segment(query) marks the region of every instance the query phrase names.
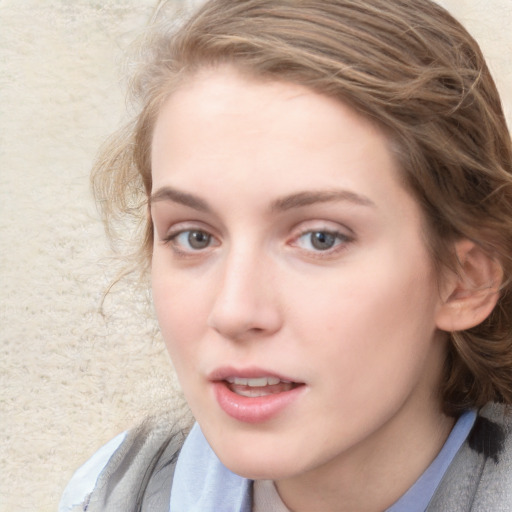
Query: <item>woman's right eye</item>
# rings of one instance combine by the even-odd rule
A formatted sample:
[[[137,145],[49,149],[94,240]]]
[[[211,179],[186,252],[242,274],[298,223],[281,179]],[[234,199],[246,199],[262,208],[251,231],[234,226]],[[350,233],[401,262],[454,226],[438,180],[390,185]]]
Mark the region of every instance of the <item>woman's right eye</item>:
[[[212,246],[217,245],[214,237],[204,230],[192,229],[184,230],[172,234],[165,238],[165,242],[172,245],[177,250],[181,252],[195,252],[200,251]]]

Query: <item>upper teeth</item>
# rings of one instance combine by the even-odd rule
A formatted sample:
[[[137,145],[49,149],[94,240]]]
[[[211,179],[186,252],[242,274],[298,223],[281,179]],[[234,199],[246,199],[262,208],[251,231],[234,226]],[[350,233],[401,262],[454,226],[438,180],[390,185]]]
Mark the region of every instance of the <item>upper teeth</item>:
[[[245,385],[251,387],[261,387],[269,385],[275,385],[282,381],[278,378],[274,377],[246,378],[236,377],[229,377],[225,380],[231,384],[240,385]]]

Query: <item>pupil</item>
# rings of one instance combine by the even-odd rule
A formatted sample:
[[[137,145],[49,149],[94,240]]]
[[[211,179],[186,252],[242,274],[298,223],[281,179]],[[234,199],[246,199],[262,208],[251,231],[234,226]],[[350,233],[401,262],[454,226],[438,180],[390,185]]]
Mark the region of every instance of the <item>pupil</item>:
[[[200,249],[204,248],[208,246],[210,241],[210,236],[204,232],[198,231],[192,231],[189,233],[188,240],[190,246],[196,249]]]
[[[317,249],[322,250],[326,250],[331,248],[334,244],[335,240],[335,236],[332,234],[324,232],[316,232],[312,234],[312,245]]]

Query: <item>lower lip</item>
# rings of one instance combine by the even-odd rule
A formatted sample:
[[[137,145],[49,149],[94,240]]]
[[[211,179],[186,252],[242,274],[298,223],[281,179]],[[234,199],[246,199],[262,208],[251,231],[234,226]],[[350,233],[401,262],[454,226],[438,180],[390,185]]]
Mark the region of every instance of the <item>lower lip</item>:
[[[213,383],[213,388],[216,399],[223,411],[231,417],[239,421],[252,424],[265,422],[275,417],[289,405],[298,398],[305,388],[305,385],[300,385],[288,391],[257,397],[247,397],[239,395],[230,390],[225,381],[220,382],[218,381]]]

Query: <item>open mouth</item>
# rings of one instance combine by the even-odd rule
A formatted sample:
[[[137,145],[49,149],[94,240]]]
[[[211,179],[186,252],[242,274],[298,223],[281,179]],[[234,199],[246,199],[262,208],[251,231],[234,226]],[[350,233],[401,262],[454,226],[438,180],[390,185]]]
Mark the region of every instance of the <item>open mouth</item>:
[[[302,384],[289,381],[281,380],[276,377],[263,377],[253,378],[229,377],[225,379],[228,388],[234,393],[240,396],[252,398],[272,395],[289,391],[297,387]]]
[[[252,369],[239,371],[232,369],[222,369],[210,374],[214,396],[220,407],[227,415],[239,421],[252,424],[265,422],[277,416],[300,397],[306,389],[306,384],[297,382],[275,375],[266,375],[260,370]]]

